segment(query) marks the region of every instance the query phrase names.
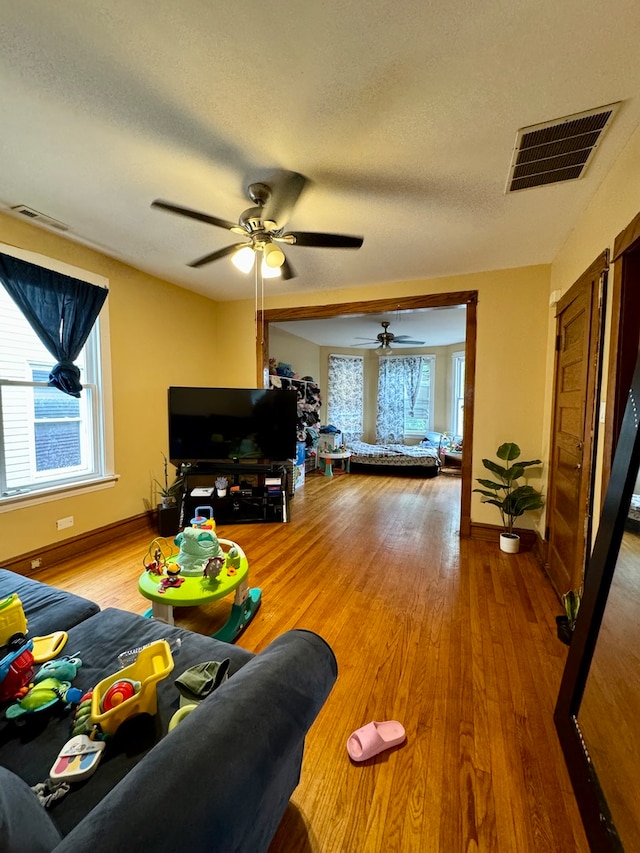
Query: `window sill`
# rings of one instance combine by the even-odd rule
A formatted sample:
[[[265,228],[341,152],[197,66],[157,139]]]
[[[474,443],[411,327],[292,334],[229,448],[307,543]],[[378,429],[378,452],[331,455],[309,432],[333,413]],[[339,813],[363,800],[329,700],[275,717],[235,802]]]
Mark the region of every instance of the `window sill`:
[[[37,490],[0,497],[0,514],[21,508],[25,508],[69,497],[73,497],[114,487],[120,475],[114,474],[90,480],[56,486],[41,490]]]

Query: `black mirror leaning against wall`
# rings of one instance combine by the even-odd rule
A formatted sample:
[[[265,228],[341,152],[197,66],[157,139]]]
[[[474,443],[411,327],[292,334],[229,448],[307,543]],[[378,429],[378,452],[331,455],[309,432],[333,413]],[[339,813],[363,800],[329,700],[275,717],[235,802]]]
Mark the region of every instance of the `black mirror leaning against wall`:
[[[633,497],[640,466],[640,361],[639,357],[629,394],[594,549],[587,568],[583,598],[562,681],[555,713],[555,722],[591,849],[598,852],[640,850],[640,799],[637,795],[637,776],[640,765],[640,543],[640,521],[634,520]]]

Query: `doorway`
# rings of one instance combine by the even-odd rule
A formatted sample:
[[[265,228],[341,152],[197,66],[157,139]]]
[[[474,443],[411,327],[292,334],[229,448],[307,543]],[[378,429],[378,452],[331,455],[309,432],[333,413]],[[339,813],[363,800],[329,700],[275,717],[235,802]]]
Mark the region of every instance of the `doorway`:
[[[257,328],[263,333],[257,337],[257,387],[263,387],[268,371],[269,347],[269,323],[299,320],[328,319],[351,314],[370,314],[464,305],[466,308],[464,407],[464,439],[461,472],[460,535],[467,538],[471,532],[471,486],[476,351],[477,309],[477,291],[458,292],[345,303],[287,308],[275,308],[257,312]]]

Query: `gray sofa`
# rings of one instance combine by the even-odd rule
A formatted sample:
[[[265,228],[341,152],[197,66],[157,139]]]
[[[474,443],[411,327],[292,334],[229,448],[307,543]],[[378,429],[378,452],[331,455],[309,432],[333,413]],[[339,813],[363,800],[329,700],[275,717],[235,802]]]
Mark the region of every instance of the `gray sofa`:
[[[84,663],[73,683],[85,691],[116,670],[118,653],[158,639],[180,637],[173,673],[158,684],[158,713],[153,717],[144,714],[124,722],[110,741],[95,774],[45,811],[29,788],[46,779],[60,749],[69,738],[73,711],[62,706],[30,716],[21,726],[0,714],[0,850],[94,852],[109,849],[163,851],[266,851],[299,779],[305,735],[326,700],[338,673],[332,649],[317,634],[300,629],[285,632],[257,655],[232,645],[116,609],[100,610],[91,602],[0,569],[0,598],[17,591],[27,613],[29,637],[68,629],[68,642],[63,653],[78,654]],[[210,695],[170,733],[167,725],[180,704],[175,679],[196,662],[230,659],[229,679]]]

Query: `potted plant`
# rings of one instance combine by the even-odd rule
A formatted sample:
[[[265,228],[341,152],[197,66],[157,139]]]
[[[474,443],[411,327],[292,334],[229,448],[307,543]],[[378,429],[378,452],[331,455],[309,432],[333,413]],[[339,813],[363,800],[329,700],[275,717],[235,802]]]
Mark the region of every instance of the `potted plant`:
[[[228,478],[220,476],[215,479],[215,486],[218,497],[225,497],[227,493],[228,483]]]
[[[560,640],[567,645],[570,644],[581,602],[581,592],[578,590],[570,590],[561,596],[562,601],[566,614],[556,617],[557,631],[557,635]]]
[[[176,506],[183,487],[183,477],[177,477],[169,486],[168,473],[168,461],[166,456],[162,453],[164,464],[164,472],[163,483],[154,478],[154,482],[158,488],[158,492],[161,498],[161,504],[164,509]]]
[[[507,464],[503,465],[488,459],[482,459],[484,467],[494,475],[498,480],[476,479],[482,487],[474,490],[483,496],[483,502],[492,504],[499,508],[504,530],[500,537],[500,549],[510,553],[519,552],[520,538],[513,532],[514,520],[529,510],[536,510],[544,505],[542,494],[530,485],[519,485],[517,481],[523,476],[527,467],[541,465],[541,460],[519,461],[521,449],[514,443],[508,442],[501,445],[497,451],[497,458]]]

